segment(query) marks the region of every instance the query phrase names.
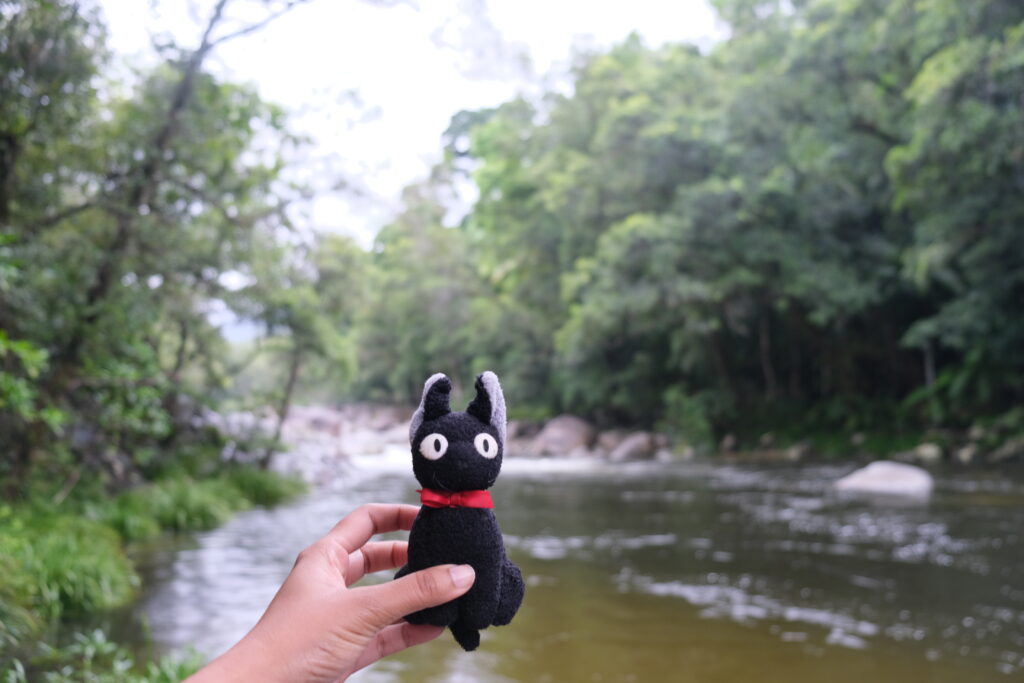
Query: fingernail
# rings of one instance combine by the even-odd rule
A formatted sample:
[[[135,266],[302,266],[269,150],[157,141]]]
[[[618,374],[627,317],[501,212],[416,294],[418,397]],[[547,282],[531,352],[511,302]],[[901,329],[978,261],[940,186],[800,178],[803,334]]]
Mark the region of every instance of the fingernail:
[[[475,578],[475,573],[473,569],[470,565],[457,565],[450,568],[450,572],[453,583],[456,588],[463,588],[471,584]]]

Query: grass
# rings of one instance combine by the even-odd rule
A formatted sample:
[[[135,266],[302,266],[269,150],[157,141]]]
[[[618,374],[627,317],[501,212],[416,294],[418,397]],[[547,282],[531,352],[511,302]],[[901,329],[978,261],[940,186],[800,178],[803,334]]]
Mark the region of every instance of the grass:
[[[90,510],[90,515],[113,528],[126,540],[145,540],[166,531],[181,532],[212,529],[224,523],[234,514],[255,505],[273,506],[294,498],[306,490],[305,483],[298,479],[252,468],[230,468],[210,479],[198,480],[179,475],[137,488],[120,495],[111,502],[94,504]]]
[[[268,472],[242,467],[223,470],[204,480],[179,474],[141,486],[107,500],[90,492],[85,500],[59,507],[38,501],[16,507],[0,504],[0,671],[8,671],[0,681],[42,680],[51,681],[169,681],[182,679],[195,668],[196,662],[165,659],[142,668],[100,632],[84,636],[68,647],[54,648],[42,643],[33,652],[26,649],[64,615],[110,609],[127,603],[134,597],[140,581],[125,552],[124,542],[153,538],[160,534],[212,529],[230,519],[235,513],[256,505],[273,506],[301,494],[306,489],[302,481]],[[23,666],[17,657],[27,658],[31,665]],[[90,675],[71,678],[84,671]]]
[[[31,582],[24,572],[16,571],[15,558],[8,555],[7,540],[5,535],[0,531],[0,574],[3,578],[0,582],[0,653],[13,648],[38,633],[42,626],[42,618],[32,609],[29,588]]]
[[[306,484],[299,478],[292,476],[284,476],[271,472],[250,468],[235,468],[225,472],[222,476],[226,482],[236,489],[249,501],[254,505],[273,506],[294,498],[306,491]]]
[[[0,568],[2,575],[0,594],[0,669],[7,669],[6,680],[18,681],[20,663],[15,657],[25,655],[27,646],[64,615],[111,608],[125,603],[133,597],[140,581],[125,554],[119,535],[107,525],[81,517],[36,510],[17,510],[4,506],[0,510]]]
[[[184,657],[168,656],[143,666],[139,664],[125,648],[110,640],[101,629],[86,633],[76,633],[69,645],[59,648],[42,645],[39,653],[28,666],[18,659],[10,661],[3,683],[27,683],[38,680],[55,683],[177,683],[198,670],[202,664],[201,659],[193,653]]]
[[[67,612],[84,612],[114,607],[126,603],[134,594],[138,579],[122,548],[120,538],[114,530],[100,523],[80,517],[47,513],[35,514],[20,514],[9,509],[0,532],[0,556],[4,557],[7,565],[4,579],[10,605],[17,605],[47,620],[55,619]]]
[[[102,503],[92,506],[88,514],[114,529],[126,540],[142,540],[154,537],[165,531],[181,532],[212,529],[228,520],[233,514],[250,506],[239,490],[218,480],[195,481],[188,478],[174,478],[143,486],[124,493],[109,503]]]

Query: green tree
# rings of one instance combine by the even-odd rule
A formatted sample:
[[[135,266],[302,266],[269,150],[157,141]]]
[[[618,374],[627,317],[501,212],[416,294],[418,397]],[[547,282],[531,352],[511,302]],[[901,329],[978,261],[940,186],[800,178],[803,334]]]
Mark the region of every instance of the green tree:
[[[445,228],[442,223],[444,214],[430,182],[408,188],[404,194],[404,209],[395,221],[380,232],[374,246],[366,300],[357,319],[359,378],[359,391],[369,397],[410,402],[421,393],[423,378],[443,369],[456,380],[468,381],[474,375],[474,350],[478,348],[476,306],[488,300],[473,259],[469,243],[461,229]]]
[[[114,482],[125,482],[142,465],[165,455],[187,426],[200,398],[223,384],[223,341],[209,320],[211,311],[224,303],[222,276],[245,266],[255,245],[271,239],[288,220],[285,208],[292,191],[281,179],[283,151],[302,142],[287,132],[282,109],[262,102],[251,88],[219,82],[202,69],[207,56],[221,43],[251,32],[296,3],[268,7],[265,19],[239,27],[225,26],[227,0],[217,2],[196,48],[163,47],[164,63],[139,75],[126,89],[108,85],[101,100],[93,89],[104,55],[102,21],[91,2],[3,3],[2,84],[28,98],[4,97],[0,120],[4,149],[0,163],[4,188],[0,323],[8,338],[28,343],[47,359],[32,370],[33,410],[4,410],[0,419],[16,447],[8,451],[9,493],[18,490],[33,461],[50,468],[106,472]],[[30,370],[8,353],[4,372],[25,380]],[[63,439],[57,439],[47,415],[65,414]]]

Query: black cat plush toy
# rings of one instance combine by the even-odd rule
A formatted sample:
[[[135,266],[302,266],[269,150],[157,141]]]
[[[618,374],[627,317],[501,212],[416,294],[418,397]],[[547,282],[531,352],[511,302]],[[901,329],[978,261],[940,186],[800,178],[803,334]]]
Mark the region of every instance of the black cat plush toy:
[[[424,488],[419,491],[422,505],[410,531],[407,563],[395,577],[441,564],[469,564],[474,568],[476,577],[472,588],[456,600],[406,615],[407,622],[450,627],[455,640],[467,651],[478,648],[481,629],[508,624],[517,612],[524,596],[525,586],[520,569],[506,557],[502,534],[496,519],[490,494],[486,489],[493,485],[500,471],[506,436],[506,414],[504,398],[497,376],[492,372],[485,372],[476,378],[476,396],[464,412],[451,412],[448,401],[452,386],[448,377],[440,373],[431,376],[425,383],[420,405],[411,419],[410,436],[414,475]]]

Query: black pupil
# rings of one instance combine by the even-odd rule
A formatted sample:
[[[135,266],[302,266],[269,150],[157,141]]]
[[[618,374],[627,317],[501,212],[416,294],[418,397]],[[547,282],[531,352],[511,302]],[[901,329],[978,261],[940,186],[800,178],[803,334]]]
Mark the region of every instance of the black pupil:
[[[434,447],[435,451],[440,451],[441,449],[441,444],[439,439],[435,437],[434,443]]]
[[[486,438],[483,441],[483,449],[486,453],[489,449],[489,442]]]

